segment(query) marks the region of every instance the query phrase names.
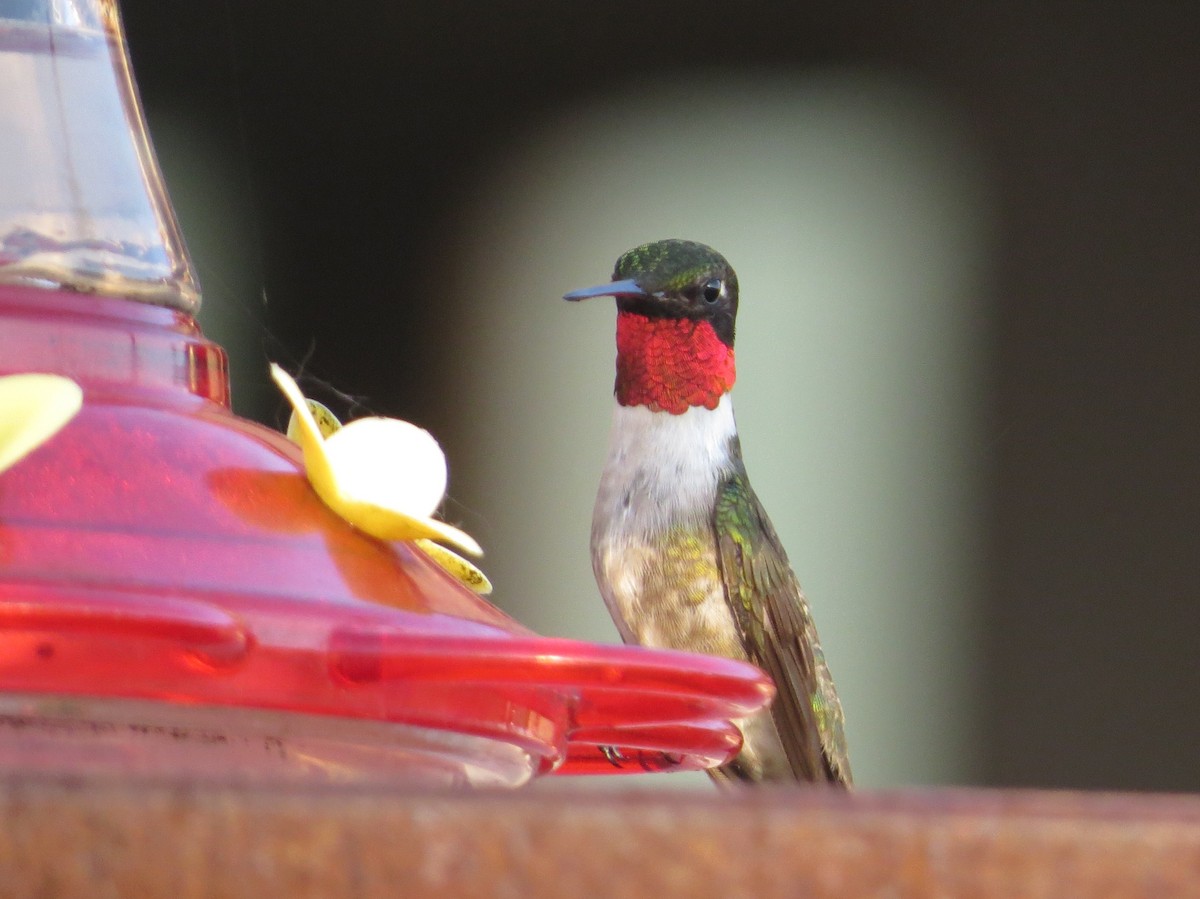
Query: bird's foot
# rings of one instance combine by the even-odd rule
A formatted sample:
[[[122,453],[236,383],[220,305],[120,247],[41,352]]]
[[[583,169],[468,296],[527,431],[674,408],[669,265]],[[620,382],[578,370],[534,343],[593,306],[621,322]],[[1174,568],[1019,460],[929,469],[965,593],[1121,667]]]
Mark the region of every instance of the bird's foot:
[[[618,747],[607,745],[598,746],[599,751],[608,762],[614,767],[619,768],[623,767],[627,760]]]

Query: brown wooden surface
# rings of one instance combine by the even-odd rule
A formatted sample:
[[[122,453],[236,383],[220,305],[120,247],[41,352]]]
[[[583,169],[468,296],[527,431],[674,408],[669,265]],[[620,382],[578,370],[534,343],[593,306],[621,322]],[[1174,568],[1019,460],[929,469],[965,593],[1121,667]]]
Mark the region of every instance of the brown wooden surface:
[[[566,785],[520,793],[430,793],[381,789],[313,789],[12,779],[0,783],[0,896],[173,897],[578,896],[723,897],[814,896],[1200,896],[1200,797],[949,791],[842,795],[810,790],[775,790],[741,794],[577,791]]]

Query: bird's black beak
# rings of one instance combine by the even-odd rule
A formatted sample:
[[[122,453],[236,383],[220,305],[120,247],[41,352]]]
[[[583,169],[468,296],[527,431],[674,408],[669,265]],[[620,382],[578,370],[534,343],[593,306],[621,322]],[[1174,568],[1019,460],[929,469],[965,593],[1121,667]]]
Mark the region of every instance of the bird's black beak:
[[[625,279],[611,282],[570,292],[564,295],[564,299],[570,301],[577,301],[601,296],[624,297],[643,297],[648,295],[633,279]]]

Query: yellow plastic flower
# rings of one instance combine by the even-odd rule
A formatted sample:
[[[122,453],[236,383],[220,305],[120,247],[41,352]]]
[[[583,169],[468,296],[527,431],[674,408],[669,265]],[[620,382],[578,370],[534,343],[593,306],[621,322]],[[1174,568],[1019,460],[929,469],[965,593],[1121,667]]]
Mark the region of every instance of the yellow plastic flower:
[[[53,436],[72,419],[82,406],[83,391],[75,382],[67,378],[50,374],[29,373],[0,377],[0,472],[7,470]]]
[[[491,593],[491,583],[475,565],[433,540],[451,544],[473,555],[483,555],[480,547],[468,534],[431,516],[444,497],[448,474],[445,457],[435,439],[425,430],[402,420],[378,417],[361,418],[343,426],[327,408],[304,397],[295,381],[277,365],[271,364],[271,375],[294,409],[286,434],[302,448],[307,476],[317,494],[337,514],[361,530],[381,540],[415,541],[430,558],[477,593]]]

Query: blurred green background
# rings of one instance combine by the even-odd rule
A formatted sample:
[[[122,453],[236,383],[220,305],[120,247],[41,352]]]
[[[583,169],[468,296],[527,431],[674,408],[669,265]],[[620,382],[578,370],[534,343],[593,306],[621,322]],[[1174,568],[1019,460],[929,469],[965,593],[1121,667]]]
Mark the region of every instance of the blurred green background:
[[[810,596],[846,707],[855,771],[863,784],[960,783],[1150,789],[1200,789],[1200,674],[1195,576],[1200,515],[1200,220],[1199,11],[1183,4],[811,4],[694,2],[334,4],[262,2],[182,5],[130,0],[122,4],[137,76],[164,171],[205,291],[204,328],[231,352],[237,411],[276,425],[285,416],[264,375],[268,358],[307,375],[306,387],[346,416],[376,412],[412,419],[438,435],[452,463],[448,516],[482,540],[500,605],[544,634],[616,640],[591,578],[586,539],[611,409],[613,308],[559,303],[563,291],[607,279],[617,254],[645,240],[676,235],[710,242],[730,258],[742,281],[736,401],[748,466]]]

